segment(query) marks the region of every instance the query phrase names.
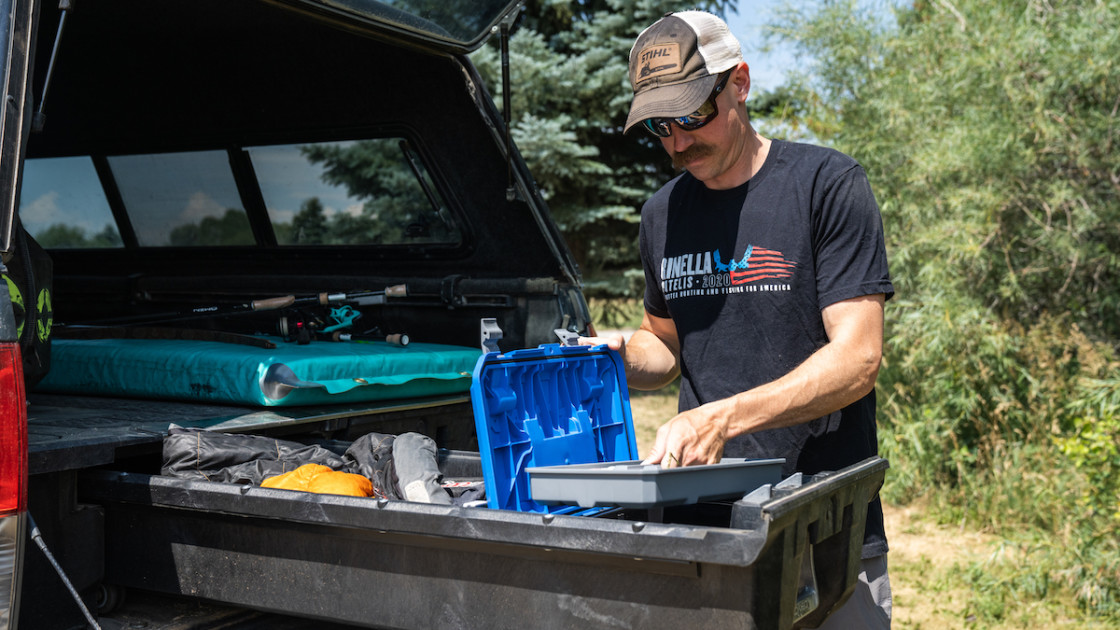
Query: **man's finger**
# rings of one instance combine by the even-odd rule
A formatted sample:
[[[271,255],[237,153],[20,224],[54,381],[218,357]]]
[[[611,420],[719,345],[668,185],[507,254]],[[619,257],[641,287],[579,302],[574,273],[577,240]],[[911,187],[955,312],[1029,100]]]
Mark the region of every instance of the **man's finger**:
[[[663,428],[658,431],[655,443],[648,456],[642,461],[642,465],[656,464],[661,463],[665,455],[665,448],[662,446],[665,440],[665,432]]]
[[[680,459],[674,452],[670,451],[666,457],[662,460],[661,464],[663,468],[677,468],[682,466]]]
[[[577,341],[578,345],[593,346],[606,344],[610,349],[618,351],[622,349],[623,339],[622,335],[611,335],[603,337],[578,337]]]

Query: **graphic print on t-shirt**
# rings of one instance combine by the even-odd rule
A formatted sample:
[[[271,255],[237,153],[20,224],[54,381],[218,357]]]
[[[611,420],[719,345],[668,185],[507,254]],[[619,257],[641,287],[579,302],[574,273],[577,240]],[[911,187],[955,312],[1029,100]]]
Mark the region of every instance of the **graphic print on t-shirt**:
[[[661,287],[666,300],[695,296],[724,295],[739,293],[790,291],[789,279],[793,276],[798,263],[788,259],[780,251],[749,245],[742,256],[726,262],[722,262],[720,250],[708,251],[663,258],[661,262]]]

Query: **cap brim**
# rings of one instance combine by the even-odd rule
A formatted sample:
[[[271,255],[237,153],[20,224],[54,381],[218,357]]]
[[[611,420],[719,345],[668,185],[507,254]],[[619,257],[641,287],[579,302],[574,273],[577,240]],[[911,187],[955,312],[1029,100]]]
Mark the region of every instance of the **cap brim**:
[[[697,110],[709,96],[717,83],[719,74],[706,76],[689,82],[651,88],[640,92],[634,96],[623,133],[628,133],[631,128],[647,118],[660,117],[676,117],[688,115]]]

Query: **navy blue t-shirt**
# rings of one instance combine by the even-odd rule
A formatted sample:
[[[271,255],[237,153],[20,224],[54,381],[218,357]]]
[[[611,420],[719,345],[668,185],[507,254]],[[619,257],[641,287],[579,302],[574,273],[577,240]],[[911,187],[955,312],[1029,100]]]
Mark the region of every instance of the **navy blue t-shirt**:
[[[820,310],[837,302],[865,295],[893,293],[887,265],[881,217],[864,171],[853,159],[829,148],[774,140],[762,168],[746,183],[731,190],[710,190],[686,172],[663,187],[643,207],[639,242],[646,279],[645,309],[653,316],[673,319],[681,344],[681,412],[784,377],[828,341]],[[737,436],[725,444],[726,457],[786,458],[785,474],[837,470],[877,454],[874,390],[868,396],[837,412],[801,425]],[[872,557],[888,551],[878,498],[869,507],[863,557]]]

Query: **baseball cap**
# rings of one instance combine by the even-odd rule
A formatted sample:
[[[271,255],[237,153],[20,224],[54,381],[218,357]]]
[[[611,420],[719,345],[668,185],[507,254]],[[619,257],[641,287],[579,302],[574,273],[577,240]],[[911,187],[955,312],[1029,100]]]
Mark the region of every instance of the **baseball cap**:
[[[683,11],[666,15],[640,33],[629,54],[629,75],[634,96],[624,130],[626,132],[646,118],[683,116],[692,113],[705,101],[715,86],[719,74],[743,62],[740,44],[722,19],[705,11]]]

